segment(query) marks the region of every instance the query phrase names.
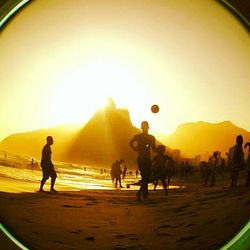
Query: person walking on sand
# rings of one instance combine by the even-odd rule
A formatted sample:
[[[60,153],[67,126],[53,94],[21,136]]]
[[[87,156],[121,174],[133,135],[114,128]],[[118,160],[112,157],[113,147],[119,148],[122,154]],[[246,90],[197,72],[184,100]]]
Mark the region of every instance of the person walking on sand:
[[[43,147],[42,154],[41,165],[42,169],[43,177],[41,181],[40,189],[39,190],[40,192],[44,192],[43,187],[49,177],[51,177],[51,184],[50,191],[55,193],[57,192],[54,188],[54,186],[57,176],[54,166],[51,160],[51,153],[52,155],[51,146],[54,142],[52,136],[47,136],[47,142],[45,146]]]
[[[139,190],[136,195],[138,200],[140,200],[142,194],[144,199],[148,198],[148,183],[150,178],[151,172],[151,149],[155,152],[157,151],[155,142],[155,138],[154,136],[149,134],[148,132],[149,128],[149,125],[147,121],[143,121],[141,124],[142,133],[135,135],[129,142],[130,147],[135,151],[138,152],[137,163],[139,170],[141,174],[141,185]]]
[[[235,145],[229,149],[229,153],[227,154],[230,161],[231,171],[231,187],[233,187],[237,185],[238,173],[243,167],[244,165],[244,153],[242,147],[243,141],[243,137],[240,135],[239,134],[236,138],[236,145]]]
[[[246,186],[250,186],[250,142],[248,142],[244,145],[244,149],[248,147],[249,152],[248,153],[248,157],[246,163],[246,173],[247,171],[246,176]]]

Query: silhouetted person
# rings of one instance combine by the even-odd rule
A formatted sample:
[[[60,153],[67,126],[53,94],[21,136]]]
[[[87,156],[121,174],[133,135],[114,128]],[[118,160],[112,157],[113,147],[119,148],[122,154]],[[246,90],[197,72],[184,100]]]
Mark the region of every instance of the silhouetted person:
[[[184,179],[185,171],[185,163],[183,162],[181,162],[179,174],[180,182],[182,179],[183,177]]]
[[[157,153],[153,158],[152,167],[153,165],[153,170],[154,186],[154,190],[155,190],[158,184],[158,180],[161,180],[163,188],[165,192],[165,194],[168,194],[167,183],[166,181],[167,177],[167,165],[169,157],[166,155],[165,154],[165,146],[163,145],[159,145],[157,148]]]
[[[189,178],[188,177],[189,174],[190,176],[190,166],[188,161],[186,161],[184,167],[185,179]]]
[[[243,137],[240,135],[239,134],[236,138],[236,145],[230,148],[229,152],[228,157],[230,161],[231,171],[231,185],[232,187],[237,185],[238,173],[243,167],[244,165],[244,153],[242,147],[243,141]]]
[[[139,201],[142,193],[143,197],[144,198],[148,198],[148,183],[150,178],[151,172],[151,148],[155,153],[156,151],[155,137],[149,134],[148,135],[149,125],[147,121],[143,121],[141,124],[142,133],[136,135],[130,140],[129,144],[134,151],[138,152],[137,163],[139,169],[142,177],[141,184],[140,188],[136,195]]]
[[[220,164],[220,170],[222,174],[225,172],[225,160],[223,157]]]
[[[247,142],[244,146],[244,148],[247,148],[247,146],[249,151],[248,153],[248,157],[246,163],[246,173],[247,171],[246,176],[246,186],[250,186],[250,142]]]
[[[169,189],[171,178],[174,176],[175,172],[175,161],[170,157],[169,157],[166,165],[167,173],[167,185],[168,189]]]
[[[204,161],[203,164],[203,169],[204,183],[205,187],[208,183],[209,177],[211,174],[211,169],[209,165],[209,163]]]
[[[57,175],[55,171],[54,166],[51,160],[51,153],[52,155],[51,146],[54,142],[52,136],[47,136],[47,142],[45,146],[43,147],[42,154],[41,164],[43,176],[40,187],[39,191],[41,192],[45,191],[43,189],[43,187],[48,178],[51,177],[51,186],[50,191],[53,192],[58,192],[54,189],[54,185],[56,180]]]
[[[200,177],[203,179],[205,178],[206,161],[205,163],[205,161],[201,161],[199,164]]]
[[[125,164],[123,170],[122,175],[122,179],[124,179],[126,175],[127,171],[127,166]]]
[[[210,157],[209,161],[209,165],[210,171],[211,181],[210,186],[214,186],[215,184],[216,176],[216,172],[219,164],[218,159],[218,152],[214,152],[212,157]]]
[[[121,165],[124,161],[123,159],[119,160],[118,162],[118,160],[112,165],[113,171],[113,177],[115,181],[115,188],[117,188],[117,185],[119,181],[119,184],[120,188],[124,188],[123,187],[121,183],[121,176],[122,172]]]

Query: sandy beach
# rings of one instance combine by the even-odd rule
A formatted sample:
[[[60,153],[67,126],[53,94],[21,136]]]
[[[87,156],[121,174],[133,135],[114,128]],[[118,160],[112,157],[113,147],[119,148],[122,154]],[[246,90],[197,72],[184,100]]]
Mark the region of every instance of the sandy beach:
[[[5,177],[1,177],[0,207],[1,221],[12,234],[21,242],[30,249],[203,249],[218,249],[234,236],[250,218],[250,189],[245,187],[241,181],[237,188],[230,188],[227,181],[219,181],[215,187],[205,187],[197,182],[186,182],[186,188],[180,189],[171,189],[169,195],[165,195],[162,190],[150,191],[149,200],[135,201],[135,190],[93,190],[67,191],[62,187],[58,187],[58,194],[42,193],[36,193],[37,183],[29,183],[10,179]]]

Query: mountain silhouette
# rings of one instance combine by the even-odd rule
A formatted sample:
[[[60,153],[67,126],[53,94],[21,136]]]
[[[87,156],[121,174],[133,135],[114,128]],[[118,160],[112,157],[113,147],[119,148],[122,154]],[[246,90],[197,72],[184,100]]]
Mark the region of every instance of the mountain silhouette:
[[[53,136],[55,142],[52,148],[53,156],[52,154],[53,159],[59,160],[63,159],[68,147],[72,144],[72,140],[73,140],[80,129],[81,129],[82,125],[64,124],[66,125],[61,125],[49,128],[42,129],[28,132],[13,134],[7,137],[1,141],[0,145],[0,149],[16,154],[23,155],[31,156],[39,160],[41,156],[41,151],[46,142],[46,137],[49,135]]]
[[[129,140],[136,134],[141,132],[139,128],[134,127],[130,119],[129,111],[125,109],[117,109],[113,100],[109,98],[107,107],[97,110],[89,121],[84,125],[62,125],[45,129],[23,133],[14,134],[7,137],[0,143],[0,149],[17,154],[26,155],[40,159],[42,147],[46,142],[46,135],[52,135],[55,142],[52,148],[53,153],[52,158],[54,160],[85,164],[105,165],[110,164],[116,160],[122,158],[131,165],[136,165],[136,158],[137,154],[128,145]],[[201,155],[203,159],[207,160],[208,155],[214,151],[218,150],[225,154],[231,146],[235,144],[235,139],[237,135],[241,134],[245,141],[250,141],[250,132],[238,127],[229,121],[218,123],[210,123],[201,121],[196,123],[187,123],[180,125],[172,135],[160,138],[162,142],[167,146],[167,153],[171,155],[171,148],[180,149],[182,156],[190,157]],[[161,143],[157,140],[157,144]]]
[[[242,135],[245,141],[250,141],[250,132],[238,127],[229,121],[226,121],[218,123],[210,123],[201,121],[194,123],[186,123],[179,126],[174,133],[164,138],[163,141],[165,144],[171,147],[180,149],[183,155],[190,156],[201,155],[203,158],[212,153],[213,151],[218,150],[225,154],[231,146],[235,144],[235,139],[237,135]]]
[[[135,164],[136,155],[129,146],[128,142],[135,134],[140,133],[140,130],[132,125],[128,110],[124,109],[117,109],[113,101],[110,99],[109,104],[106,108],[97,111],[89,121],[79,132],[68,151],[66,157],[68,161],[72,162],[96,164],[101,163],[106,164],[110,164],[116,160],[122,158],[131,163]]]
[[[30,132],[14,134],[7,137],[0,143],[0,149],[18,154],[27,155],[40,159],[42,148],[46,142],[46,135],[52,135],[55,143],[52,147],[53,156],[52,157],[54,160],[85,164],[94,164],[98,165],[109,164],[109,165],[117,159],[123,158],[127,162],[136,166],[136,154],[129,146],[128,142],[134,135],[141,132],[141,130],[133,126],[131,122],[128,110],[124,109],[117,109],[114,101],[110,98],[107,103],[107,107],[97,110],[90,120],[83,126],[73,127],[66,125],[57,126],[52,128],[38,130]]]

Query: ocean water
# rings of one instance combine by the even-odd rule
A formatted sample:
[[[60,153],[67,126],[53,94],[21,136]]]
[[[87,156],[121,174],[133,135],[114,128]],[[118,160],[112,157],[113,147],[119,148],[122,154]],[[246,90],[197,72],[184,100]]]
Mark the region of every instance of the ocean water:
[[[69,190],[97,189],[115,189],[114,184],[111,179],[110,172],[110,168],[106,168],[106,172],[101,173],[101,168],[96,166],[83,165],[77,164],[73,164],[60,162],[56,162],[54,165],[58,176],[56,181],[56,185],[62,186],[64,189]],[[18,180],[30,183],[35,183],[39,186],[42,176],[42,172],[40,167],[31,168],[30,163],[31,162],[29,158],[19,158],[18,156],[10,158],[8,161],[0,161],[0,177],[7,177],[13,180]],[[140,176],[136,177],[134,172],[136,171],[128,169],[128,172],[132,171],[132,175],[128,173],[124,179],[122,179],[122,190],[139,190],[139,185],[133,185],[140,180]],[[156,189],[162,189],[160,182]],[[153,189],[153,185],[149,183],[149,189]],[[179,188],[176,186],[170,186],[170,188]]]

